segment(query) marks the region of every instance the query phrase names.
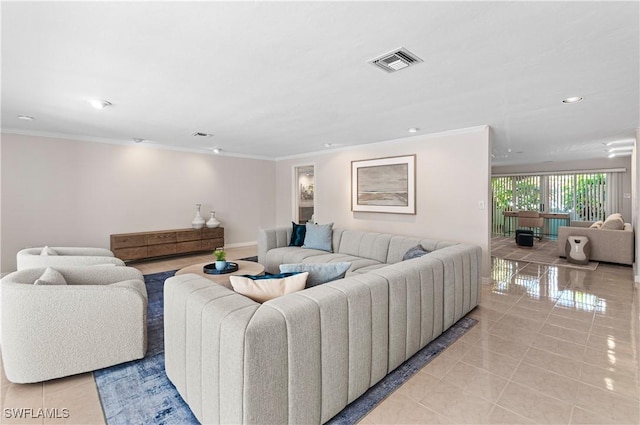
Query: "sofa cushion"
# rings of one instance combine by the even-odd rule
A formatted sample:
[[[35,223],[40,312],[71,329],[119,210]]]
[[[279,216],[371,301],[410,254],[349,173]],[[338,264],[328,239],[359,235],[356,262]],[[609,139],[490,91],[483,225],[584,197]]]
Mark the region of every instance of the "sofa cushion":
[[[419,244],[411,248],[405,253],[403,257],[403,261],[410,260],[408,259],[418,258],[423,256],[431,252],[431,251],[426,250]]]
[[[303,248],[317,249],[329,252],[332,252],[332,231],[333,223],[319,225],[311,223],[306,223],[306,231]]]
[[[305,288],[306,281],[309,274],[307,271],[300,273],[283,273],[276,275],[253,276],[249,275],[235,276],[233,275],[229,276],[231,285],[235,291],[257,302],[262,303],[275,298],[291,293],[299,291]]]
[[[590,225],[589,227],[591,228],[600,229],[603,224],[603,221],[597,221]]]
[[[58,255],[58,252],[48,246],[44,246],[42,250],[40,254],[40,255],[45,256],[51,256]]]
[[[308,288],[343,278],[352,264],[348,262],[332,262],[330,263],[308,263],[286,264],[280,265],[280,270],[282,273],[303,272],[310,272],[306,282],[306,288]]]
[[[41,276],[33,283],[36,285],[68,285],[63,275],[59,271],[52,268],[51,267],[47,267]]]
[[[306,226],[297,224],[292,221],[292,232],[290,241],[288,246],[294,246],[301,247],[304,243],[306,231]]]
[[[360,231],[344,230],[337,252],[354,256],[375,260],[383,263],[387,261],[388,252],[391,235],[386,234],[362,232]]]

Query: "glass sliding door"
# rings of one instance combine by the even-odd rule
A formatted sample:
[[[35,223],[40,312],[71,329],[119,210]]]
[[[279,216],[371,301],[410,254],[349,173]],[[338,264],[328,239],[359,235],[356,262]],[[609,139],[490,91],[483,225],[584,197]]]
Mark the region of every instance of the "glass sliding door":
[[[602,173],[594,174],[579,174],[575,175],[575,192],[574,196],[575,202],[575,207],[573,220],[596,221],[605,219],[605,203],[606,175]]]
[[[591,221],[604,220],[606,212],[607,192],[607,173],[579,173],[569,174],[558,174],[503,176],[492,177],[492,192],[493,200],[492,223],[492,233],[501,234],[510,228],[504,217],[504,211],[530,210],[544,212],[569,214],[570,220]],[[557,226],[566,225],[563,220],[548,220],[548,227],[544,231],[551,235],[557,235]]]
[[[512,210],[514,204],[513,181],[513,177],[495,177],[491,179],[492,189],[492,233],[497,234],[503,234],[506,230],[506,223],[503,212]]]
[[[514,209],[519,210],[541,211],[541,189],[540,184],[541,176],[517,176],[514,178],[515,190],[515,194]]]

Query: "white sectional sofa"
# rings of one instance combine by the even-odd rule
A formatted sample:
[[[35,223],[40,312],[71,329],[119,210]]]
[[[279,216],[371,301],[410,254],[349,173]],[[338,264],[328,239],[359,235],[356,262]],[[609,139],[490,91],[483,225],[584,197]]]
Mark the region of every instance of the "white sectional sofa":
[[[258,251],[260,260],[269,272],[277,272],[278,263],[350,261],[353,270],[344,278],[280,297],[261,304],[194,274],[181,275],[168,279],[165,284],[165,357],[167,374],[198,419],[204,423],[319,424],[327,421],[480,303],[481,248],[476,246],[426,239],[344,230],[333,230],[333,253],[288,246],[291,229],[260,230]],[[404,252],[419,243],[433,252],[420,258],[401,261]]]

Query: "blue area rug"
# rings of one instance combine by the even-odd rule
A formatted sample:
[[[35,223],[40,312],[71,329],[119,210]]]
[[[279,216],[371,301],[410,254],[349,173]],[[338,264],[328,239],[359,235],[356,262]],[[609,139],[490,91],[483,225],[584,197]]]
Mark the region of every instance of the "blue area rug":
[[[94,374],[106,420],[108,425],[150,424],[185,425],[200,424],[166,375],[164,367],[163,304],[163,286],[166,279],[174,275],[175,271],[144,275],[148,294],[148,350],[145,358],[95,371]],[[463,318],[441,335],[392,372],[330,420],[327,424],[336,425],[354,424],[441,352],[477,323],[473,318]]]

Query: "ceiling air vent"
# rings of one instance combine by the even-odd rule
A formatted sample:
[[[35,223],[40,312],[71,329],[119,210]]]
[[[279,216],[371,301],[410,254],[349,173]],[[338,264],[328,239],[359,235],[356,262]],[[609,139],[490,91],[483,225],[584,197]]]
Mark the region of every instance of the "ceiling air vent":
[[[400,48],[389,53],[387,53],[368,62],[384,70],[389,73],[395,72],[413,65],[423,62],[424,61],[404,48]]]

